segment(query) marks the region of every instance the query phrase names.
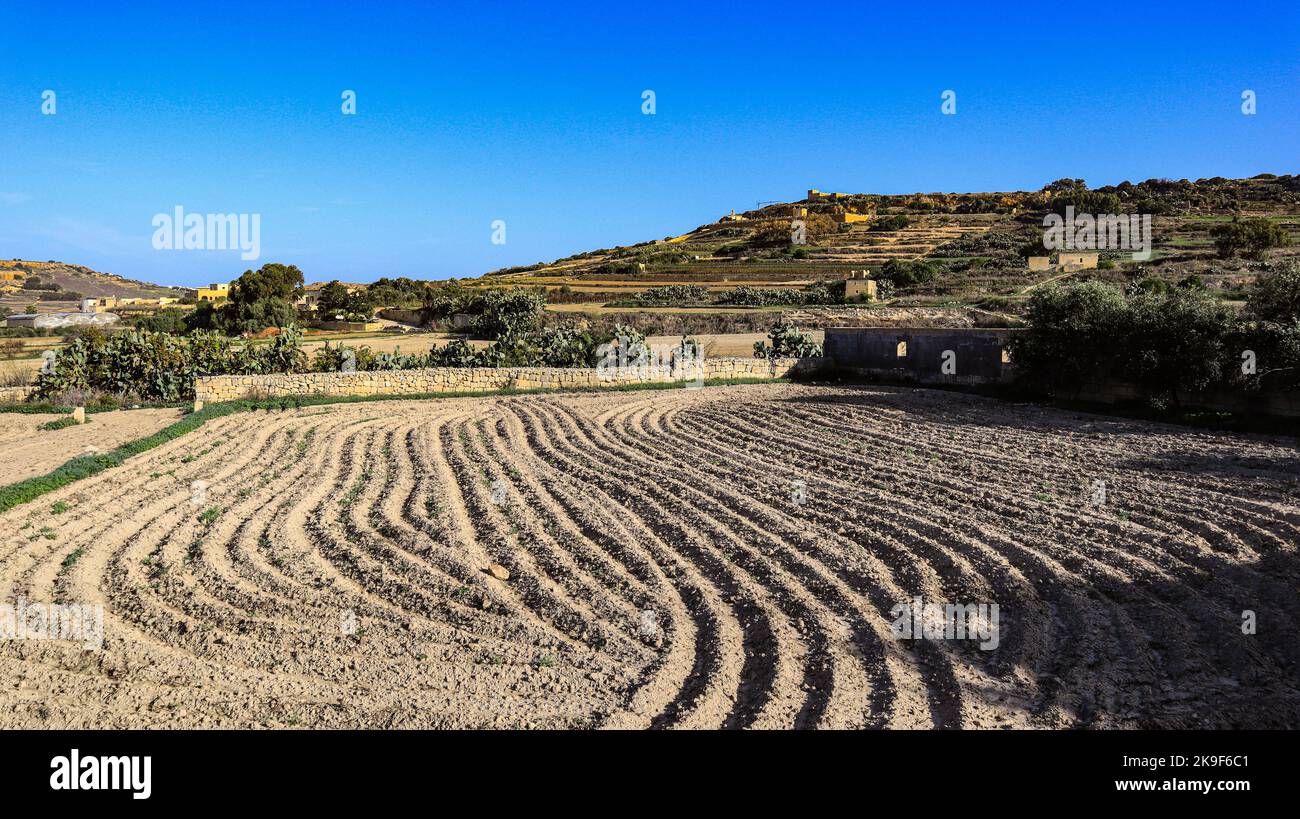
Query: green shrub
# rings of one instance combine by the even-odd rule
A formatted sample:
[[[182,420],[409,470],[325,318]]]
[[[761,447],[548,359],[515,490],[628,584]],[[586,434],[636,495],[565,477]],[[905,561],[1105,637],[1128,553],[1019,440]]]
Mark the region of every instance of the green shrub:
[[[696,304],[708,301],[709,293],[706,287],[695,285],[666,285],[664,286],[652,287],[638,294],[629,300],[634,306],[676,306]]]
[[[1130,301],[1122,373],[1142,385],[1149,404],[1160,409],[1178,406],[1180,396],[1204,389],[1223,380],[1225,373],[1226,341],[1233,328],[1233,315],[1229,309],[1203,293],[1191,290],[1174,290],[1169,295],[1143,294]]]
[[[518,288],[505,290],[490,290],[482,298],[482,311],[476,318],[472,326],[472,332],[481,338],[498,339],[524,335],[533,332],[538,326],[541,312],[545,304],[544,295],[535,291]]]
[[[540,332],[536,338],[538,356],[544,367],[595,367],[597,341],[590,333],[572,328],[549,328]]]
[[[741,306],[763,306],[767,304],[767,297],[762,290],[747,285],[743,285],[721,293],[717,301],[718,304]]]
[[[1243,343],[1246,336],[1229,309],[1201,291],[1183,288],[1165,292],[1139,292],[1128,300],[1104,283],[1089,282],[1043,287],[1031,296],[1025,315],[1029,327],[1008,342],[1012,357],[1027,383],[1051,393],[1076,395],[1082,386],[1109,378],[1122,378],[1139,384],[1148,403],[1158,409],[1177,407],[1186,394],[1230,381],[1234,343]]]
[[[139,317],[132,322],[137,329],[158,333],[169,333],[175,335],[182,335],[190,331],[186,319],[189,312],[176,308],[164,308],[152,314]]]
[[[1157,294],[1163,294],[1168,293],[1170,289],[1168,283],[1164,280],[1154,276],[1146,276],[1132,283],[1129,288],[1130,293],[1135,295],[1140,293]]]
[[[713,303],[718,305],[759,307],[770,306],[796,306],[840,304],[844,302],[845,285],[843,281],[835,282],[818,282],[803,288],[760,288],[744,285],[722,292]]]
[[[1007,346],[1022,377],[1030,384],[1051,394],[1071,388],[1076,390],[1089,380],[1101,377],[1110,371],[1122,347],[1122,334],[1127,324],[1127,305],[1120,292],[1100,282],[1091,281],[1069,285],[1051,284],[1035,290],[1028,301],[1025,314],[1027,329],[1014,335]]]
[[[82,333],[58,353],[52,371],[38,375],[33,394],[38,399],[51,399],[69,392],[96,392],[148,401],[175,403],[194,398],[194,377],[199,374],[255,374],[299,372],[306,369],[306,354],[300,349],[301,334],[295,327],[284,328],[269,344],[234,346],[229,339],[209,331],[196,331],[190,338],[136,330],[108,335],[98,331]]]
[[[902,213],[897,215],[883,216],[877,218],[870,223],[869,230],[874,232],[881,231],[893,231],[900,230],[907,227],[911,224],[911,219]]]
[[[1266,218],[1261,217],[1241,220],[1214,226],[1210,231],[1220,257],[1227,258],[1239,255],[1254,259],[1261,259],[1267,249],[1286,246],[1290,244],[1289,234],[1280,226]]]
[[[77,425],[77,422],[70,416],[66,416],[55,420],[39,424],[37,428],[42,431],[54,431]]]
[[[897,259],[892,259],[885,263],[877,275],[878,280],[889,281],[894,287],[899,288],[928,283],[934,280],[937,275],[937,268],[931,263],[920,260],[912,261]]]
[[[1294,389],[1300,385],[1300,317],[1287,323],[1263,322],[1241,326],[1226,342],[1229,371],[1233,382],[1248,389]],[[1255,360],[1255,373],[1249,375],[1240,371],[1246,350],[1252,352]]]

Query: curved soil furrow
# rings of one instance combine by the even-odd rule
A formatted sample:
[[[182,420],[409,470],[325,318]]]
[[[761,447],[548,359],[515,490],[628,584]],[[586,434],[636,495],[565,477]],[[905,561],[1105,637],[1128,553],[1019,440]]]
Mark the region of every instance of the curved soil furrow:
[[[1175,646],[1194,645],[1192,634],[1204,628],[1213,628],[1231,614],[1231,609],[1215,603],[1197,594],[1192,606],[1187,606],[1187,585],[1172,591],[1171,574],[1157,567],[1156,562],[1168,563],[1168,554],[1178,550],[1169,548],[1171,540],[1175,544],[1188,541],[1183,532],[1162,536],[1161,547],[1144,548],[1145,544],[1128,539],[1123,546],[1109,547],[1074,533],[1054,529],[1044,534],[1047,550],[1055,552],[1064,564],[1093,576],[1093,584],[1100,591],[1127,599],[1132,597],[1130,581],[1136,577],[1146,581],[1145,588],[1156,589],[1156,601],[1144,606],[1141,617],[1142,622],[1166,621],[1157,631],[1167,633],[1170,629],[1182,631],[1188,639],[1172,641]],[[1164,656],[1165,666],[1178,668],[1196,665],[1205,662],[1202,656],[1174,657]],[[1026,536],[1021,542],[1034,548],[1044,548]],[[1083,555],[1100,560],[1098,564],[1088,565],[1081,560]],[[1156,555],[1151,561],[1144,561],[1137,553]],[[1168,594],[1160,594],[1160,589],[1171,588]]]
[[[630,509],[619,502],[616,484],[609,484],[602,473],[575,458],[579,451],[563,436],[552,436],[525,403],[511,404],[529,448],[552,469],[541,474],[555,474],[552,497],[568,498],[569,508],[618,511],[602,516],[612,530],[627,537],[616,542],[641,548],[666,577],[689,613],[696,641],[690,648],[694,656],[687,669],[677,644],[685,642],[689,633],[675,628],[665,638],[671,647],[664,667],[678,666],[682,681],[678,687],[656,693],[656,683],[645,678],[654,674],[654,665],[645,670],[637,691],[647,691],[649,697],[664,700],[663,704],[639,703],[634,693],[628,704],[638,718],[647,720],[651,728],[720,726],[734,706],[736,692],[741,688],[746,639],[743,626],[724,597],[729,586],[719,584],[701,574],[693,563],[679,555]],[[574,489],[563,488],[564,477],[574,482]]]
[[[473,538],[490,560],[481,570],[486,577],[494,563],[508,570],[509,577],[503,580],[492,578],[488,584],[495,586],[511,612],[523,611],[546,628],[554,646],[572,650],[586,651],[609,640],[604,627],[585,602],[572,595],[536,561],[533,554],[520,546],[510,524],[493,498],[494,473],[472,443],[473,423],[467,421],[454,428],[444,428],[442,435],[443,449],[454,477],[459,499],[473,532]]]
[[[727,510],[724,514],[731,528],[746,532],[767,554],[778,558],[786,569],[830,607],[822,619],[837,635],[850,635],[851,642],[842,648],[861,666],[861,674],[844,674],[837,684],[843,692],[840,716],[824,721],[820,708],[801,715],[808,720],[834,725],[839,721],[862,724],[868,717],[859,711],[867,703],[871,714],[883,712],[887,704],[880,698],[887,660],[920,664],[912,676],[914,687],[892,686],[895,696],[907,698],[913,690],[924,690],[935,725],[957,727],[960,723],[960,699],[950,663],[932,644],[920,643],[913,658],[887,633],[885,613],[902,598],[899,587],[888,580],[890,572],[846,537],[833,520],[825,528],[816,525],[799,504],[779,501],[780,493],[764,493],[760,486],[772,473],[764,468],[743,470],[749,480],[744,495],[727,489],[729,473],[717,465],[725,462],[689,437],[673,437],[659,422],[658,406],[647,405],[632,413],[627,420],[641,434],[635,438],[610,430],[657,461],[678,457],[674,470],[689,479],[688,484],[709,486],[711,499]],[[834,688],[821,707],[834,708],[837,700]],[[915,703],[899,703],[900,708],[914,709]],[[732,468],[744,460],[732,456]],[[841,665],[853,663],[840,656]]]
[[[772,427],[757,428],[734,418],[726,425],[737,445],[723,454],[751,464],[754,475],[785,476],[791,483],[765,488],[770,497],[788,496],[793,480],[805,480],[806,501],[800,513],[879,559],[899,587],[886,601],[891,605],[910,600],[918,594],[929,600],[995,601],[1021,615],[1012,617],[997,651],[987,658],[975,655],[995,675],[1014,672],[1018,664],[1035,662],[1052,648],[1036,624],[1042,620],[1042,605],[1023,573],[1003,555],[958,530],[936,521],[932,508],[895,493],[897,488],[885,464],[873,464],[868,475],[849,482],[834,477],[843,466],[796,435],[786,435]],[[719,433],[721,422],[702,414],[676,417],[700,443]],[[853,515],[845,515],[843,509],[853,509]]]
[[[559,423],[565,425],[598,459],[603,454],[609,476],[631,485],[653,482],[667,490],[675,502],[673,510],[693,541],[721,555],[743,572],[738,576],[756,604],[768,612],[774,658],[769,692],[763,710],[733,714],[732,724],[775,725],[816,724],[833,688],[834,678],[847,664],[848,651],[832,645],[827,631],[841,631],[831,612],[789,572],[792,564],[782,561],[776,564],[758,557],[775,551],[759,551],[728,525],[726,509],[691,484],[661,473],[653,462],[604,432],[584,423],[557,402],[538,405],[551,410]],[[803,582],[822,583],[826,579],[801,566]],[[632,470],[611,464],[625,464],[638,466]],[[730,522],[744,521],[737,515]]]
[[[494,510],[489,519],[497,531],[497,537],[505,539],[513,556],[524,569],[525,578],[531,573],[548,585],[591,626],[591,633],[570,633],[572,637],[633,664],[639,664],[648,660],[648,653],[640,641],[630,638],[621,624],[634,622],[637,609],[619,596],[619,572],[611,562],[581,547],[580,543],[560,545],[548,530],[550,523],[534,513],[536,498],[523,492],[526,488],[522,473],[512,467],[486,430],[487,421],[479,418],[469,436],[467,454],[491,476],[490,500]]]

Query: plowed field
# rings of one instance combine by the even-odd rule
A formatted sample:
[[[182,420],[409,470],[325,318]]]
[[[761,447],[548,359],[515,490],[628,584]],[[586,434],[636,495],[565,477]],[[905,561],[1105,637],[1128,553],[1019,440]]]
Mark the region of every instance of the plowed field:
[[[358,403],[232,416],[0,516],[0,601],[84,602],[104,606],[104,646],[95,651],[69,640],[0,640],[0,727],[364,726],[368,727],[889,728],[936,727],[1300,727],[1300,565],[1300,454],[1289,439],[1221,434],[906,388],[759,385],[665,391]],[[898,639],[891,631],[893,606],[916,599],[999,605],[999,640],[992,650],[963,639]],[[1242,633],[1250,611],[1258,633]]]

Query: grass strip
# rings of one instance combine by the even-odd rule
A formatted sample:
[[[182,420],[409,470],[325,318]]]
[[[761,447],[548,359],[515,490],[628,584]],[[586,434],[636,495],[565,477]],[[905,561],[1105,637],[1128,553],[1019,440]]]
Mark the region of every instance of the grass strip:
[[[23,414],[69,414],[73,411],[74,407],[70,405],[59,405],[46,402],[0,404],[0,413]],[[136,409],[155,409],[182,408],[189,405],[188,403],[155,403],[151,402],[131,405],[103,404],[89,404],[84,407],[87,415],[99,413],[117,411],[132,411]]]
[[[69,414],[55,420],[39,424],[36,429],[43,431],[53,431],[69,427],[78,425],[77,421]]]

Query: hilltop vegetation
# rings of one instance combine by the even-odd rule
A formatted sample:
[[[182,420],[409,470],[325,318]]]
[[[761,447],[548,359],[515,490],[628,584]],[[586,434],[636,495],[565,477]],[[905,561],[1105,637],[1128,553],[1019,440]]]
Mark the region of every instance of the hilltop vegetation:
[[[802,306],[810,300],[797,294],[814,283],[843,281],[857,271],[888,285],[882,297],[901,307],[978,306],[1012,314],[1021,312],[1034,286],[1059,274],[1028,271],[1025,256],[1043,254],[1043,218],[1050,213],[1150,214],[1153,221],[1152,258],[1136,262],[1128,252],[1103,250],[1099,269],[1080,274],[1120,286],[1169,287],[1195,275],[1216,298],[1239,302],[1253,277],[1268,269],[1269,256],[1289,257],[1300,233],[1300,177],[1263,174],[1250,179],[1152,180],[1091,188],[1081,179],[1059,179],[1036,191],[981,193],[851,194],[768,205],[709,223],[680,236],[581,253],[554,262],[500,270],[481,278],[475,286],[511,284],[545,289],[551,303],[590,303],[593,309],[733,306],[742,302],[718,297],[723,290],[774,291],[771,297],[749,299],[749,306]],[[804,227],[803,243],[794,238],[797,220]]]

